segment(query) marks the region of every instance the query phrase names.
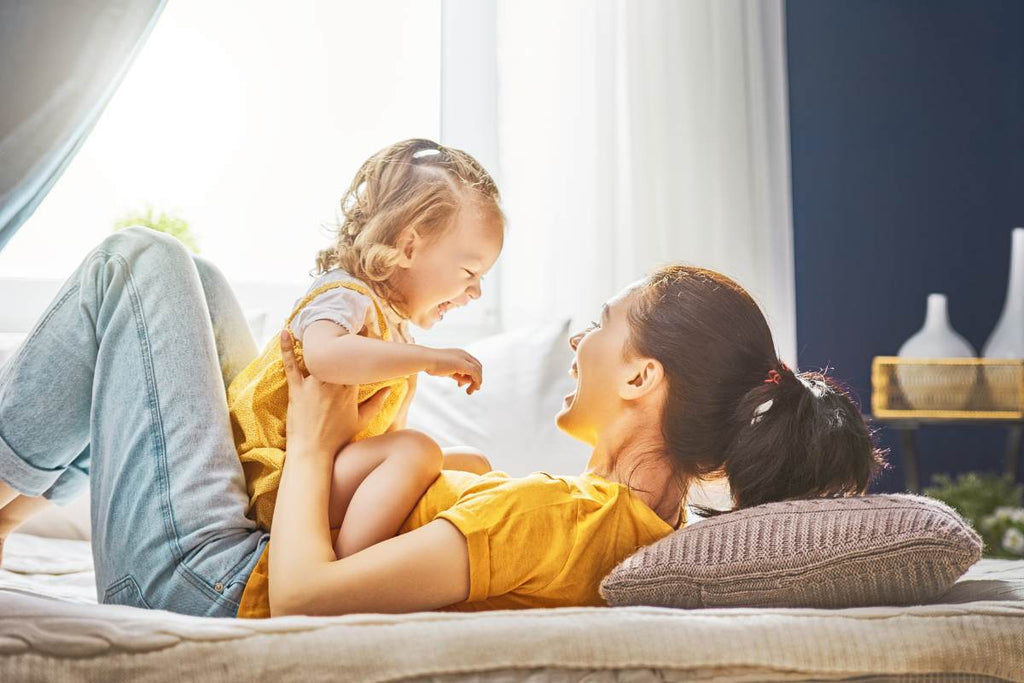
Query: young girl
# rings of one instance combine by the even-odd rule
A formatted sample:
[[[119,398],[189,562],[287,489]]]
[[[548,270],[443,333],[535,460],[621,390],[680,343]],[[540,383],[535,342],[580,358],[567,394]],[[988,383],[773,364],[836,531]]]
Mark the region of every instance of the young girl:
[[[381,150],[362,165],[341,202],[344,219],[334,245],[317,255],[318,277],[284,323],[295,342],[296,356],[310,374],[325,383],[359,385],[359,402],[374,401],[375,417],[337,457],[333,473],[330,513],[331,528],[340,527],[334,547],[339,559],[395,535],[421,495],[443,468],[482,473],[491,469],[485,457],[465,449],[444,453],[427,435],[404,428],[418,373],[450,377],[472,394],[483,382],[480,362],[462,349],[437,349],[414,344],[407,322],[429,329],[449,311],[481,296],[481,280],[496,260],[502,247],[503,221],[497,188],[488,173],[469,154],[422,139],[411,139]],[[247,481],[251,517],[269,531],[286,450],[285,426],[288,397],[278,338],[275,334],[262,354],[234,379],[227,392],[235,439]]]

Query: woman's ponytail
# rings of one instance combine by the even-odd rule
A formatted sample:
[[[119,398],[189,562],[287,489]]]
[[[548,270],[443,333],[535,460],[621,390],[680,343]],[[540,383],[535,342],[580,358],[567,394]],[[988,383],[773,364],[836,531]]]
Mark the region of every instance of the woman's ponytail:
[[[734,502],[739,509],[784,499],[847,495],[863,493],[872,477],[885,464],[882,456],[873,446],[870,432],[859,411],[841,385],[820,373],[794,373],[780,363],[768,372],[768,379],[747,391],[738,403],[732,418],[734,435],[723,455],[723,469],[728,478]]]

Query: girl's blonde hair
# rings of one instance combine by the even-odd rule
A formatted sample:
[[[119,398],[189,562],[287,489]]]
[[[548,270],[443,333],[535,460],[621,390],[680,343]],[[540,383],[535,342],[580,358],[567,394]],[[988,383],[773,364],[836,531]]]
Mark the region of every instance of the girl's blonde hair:
[[[370,284],[389,300],[394,300],[395,293],[387,284],[400,259],[396,243],[401,231],[412,226],[426,239],[435,239],[452,225],[454,217],[467,202],[475,203],[477,208],[488,213],[504,228],[504,218],[499,206],[500,196],[494,181],[485,169],[468,153],[425,139],[409,139],[390,146],[374,154],[361,166],[341,201],[342,222],[332,230],[337,234],[334,245],[319,252],[316,259],[317,275],[338,267]]]

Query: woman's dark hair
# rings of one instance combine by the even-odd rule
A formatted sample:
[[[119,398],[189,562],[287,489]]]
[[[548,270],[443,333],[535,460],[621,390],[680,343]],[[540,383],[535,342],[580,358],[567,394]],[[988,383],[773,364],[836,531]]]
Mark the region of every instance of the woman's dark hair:
[[[678,476],[686,482],[719,474],[727,475],[736,508],[745,508],[772,501],[864,493],[873,476],[885,466],[884,453],[874,446],[872,435],[857,407],[838,383],[820,373],[793,373],[778,359],[770,329],[758,305],[742,287],[724,275],[700,268],[672,264],[656,271],[638,287],[628,315],[631,351],[657,360],[663,365],[669,388],[662,415],[662,435]],[[721,511],[699,509],[703,515]]]

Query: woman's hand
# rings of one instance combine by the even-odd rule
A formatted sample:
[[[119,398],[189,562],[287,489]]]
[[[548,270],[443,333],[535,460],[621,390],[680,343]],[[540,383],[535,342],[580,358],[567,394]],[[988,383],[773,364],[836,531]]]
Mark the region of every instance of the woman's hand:
[[[286,430],[289,453],[318,453],[332,457],[369,423],[375,413],[379,411],[390,389],[380,391],[361,405],[357,403],[358,387],[325,383],[310,375],[304,374],[298,365],[294,352],[294,340],[287,329],[280,334],[281,353],[289,391],[289,401]]]

